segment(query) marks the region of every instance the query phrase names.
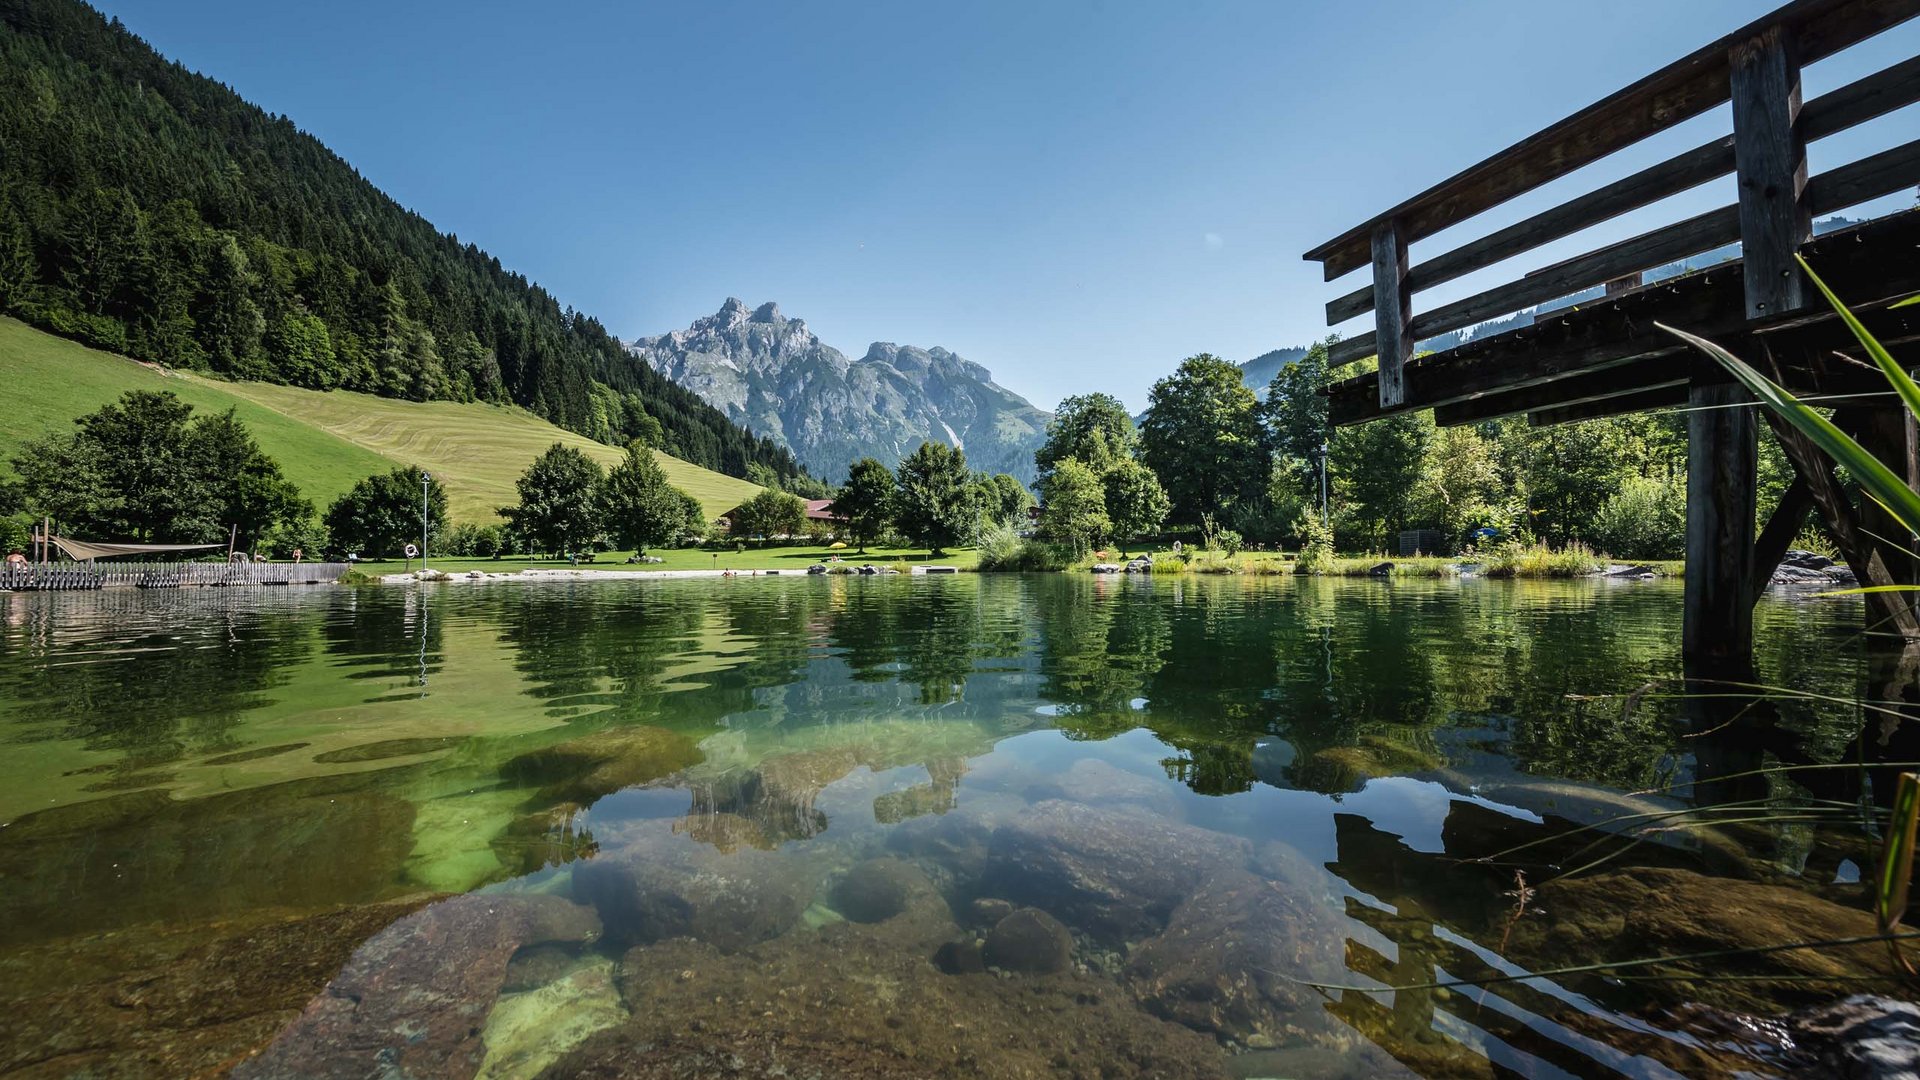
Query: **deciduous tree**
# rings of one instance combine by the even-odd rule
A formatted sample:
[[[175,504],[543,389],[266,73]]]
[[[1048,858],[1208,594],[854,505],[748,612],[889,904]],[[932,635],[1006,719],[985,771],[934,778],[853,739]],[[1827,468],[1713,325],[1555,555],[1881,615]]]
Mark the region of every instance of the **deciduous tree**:
[[[849,471],[848,479],[834,498],[831,507],[832,513],[863,553],[867,544],[878,538],[891,522],[895,495],[895,476],[878,460],[868,457],[854,462]]]
[[[530,465],[515,483],[521,500],[516,506],[500,508],[500,513],[531,549],[560,554],[578,551],[598,537],[603,527],[600,497],[604,476],[601,467],[581,450],[556,442]]]
[[[670,485],[652,450],[638,440],[628,445],[626,459],[609,471],[602,489],[602,506],[607,527],[620,547],[643,551],[650,547],[668,544],[678,537],[698,530],[703,523],[698,502]]]
[[[896,471],[897,491],[895,514],[897,528],[916,544],[928,547],[933,554],[943,554],[946,548],[955,544],[972,524],[973,508],[969,492],[970,477],[963,450],[941,443],[923,442],[919,448],[902,460]]]
[[[1155,472],[1172,502],[1172,512],[1180,521],[1197,521],[1202,513],[1219,513],[1256,488],[1267,476],[1267,456],[1255,412],[1256,397],[1244,384],[1237,366],[1210,354],[1199,354],[1182,362],[1174,374],[1155,382],[1142,426],[1142,460]]]

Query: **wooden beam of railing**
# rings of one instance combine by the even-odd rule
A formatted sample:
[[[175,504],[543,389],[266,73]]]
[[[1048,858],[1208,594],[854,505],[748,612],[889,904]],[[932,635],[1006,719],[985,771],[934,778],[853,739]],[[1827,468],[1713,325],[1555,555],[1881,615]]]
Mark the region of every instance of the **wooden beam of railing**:
[[[1729,100],[1729,49],[1779,24],[1797,44],[1801,63],[1809,64],[1920,14],[1920,0],[1796,0],[1450,178],[1305,254],[1308,260],[1322,262],[1326,281],[1332,281],[1370,262],[1372,232],[1384,221],[1398,220],[1411,244]]]
[[[1685,383],[1638,390],[1615,396],[1532,411],[1528,415],[1529,424],[1534,427],[1546,427],[1585,420],[1615,416],[1685,405],[1689,398],[1689,388]]]
[[[1755,38],[1737,43],[1729,50],[1731,93],[1739,199],[1738,210],[1748,318],[1759,319],[1804,308],[1808,291],[1794,261],[1801,245],[1811,237],[1811,213],[1806,196],[1807,162],[1805,143],[1796,125],[1801,106],[1800,62],[1794,37],[1778,25]]]
[[[1735,168],[1734,140],[1730,134],[1683,153],[1411,267],[1405,280],[1407,288],[1416,293],[1458,278],[1569,235],[1732,173]],[[1916,56],[1811,100],[1801,109],[1799,125],[1802,139],[1809,144],[1920,100],[1920,56]],[[1371,311],[1374,292],[1371,283],[1326,304],[1328,325],[1335,325]]]
[[[1396,408],[1404,399],[1403,369],[1413,355],[1414,341],[1411,331],[1411,292],[1403,287],[1408,265],[1408,246],[1397,222],[1389,221],[1376,230],[1372,243],[1375,294],[1380,301],[1376,306],[1376,338],[1378,359],[1378,395],[1381,408]]]
[[[1638,389],[1667,386],[1683,386],[1690,378],[1691,366],[1685,359],[1664,356],[1633,362],[1619,367],[1588,373],[1508,391],[1488,394],[1436,408],[1433,416],[1438,427],[1452,427],[1547,409],[1578,405],[1613,397]]]
[[[1415,342],[1520,310],[1534,304],[1566,296],[1630,273],[1656,267],[1741,239],[1739,206],[1726,206],[1536,271],[1527,277],[1413,317],[1410,334]],[[1839,167],[1812,178],[1805,187],[1804,201],[1812,215],[1828,214],[1920,183],[1920,139]],[[1370,331],[1338,342],[1328,349],[1328,363],[1335,366],[1373,355],[1375,336]]]

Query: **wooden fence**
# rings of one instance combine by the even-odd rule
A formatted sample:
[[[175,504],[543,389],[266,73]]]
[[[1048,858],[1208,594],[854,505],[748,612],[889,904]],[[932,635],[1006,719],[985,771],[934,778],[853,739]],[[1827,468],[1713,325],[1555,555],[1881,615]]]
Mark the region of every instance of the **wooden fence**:
[[[326,584],[336,582],[351,568],[346,563],[309,563],[121,562],[95,563],[43,564],[0,572],[0,589],[23,591],[94,589],[113,587],[154,588],[274,586],[304,584]]]

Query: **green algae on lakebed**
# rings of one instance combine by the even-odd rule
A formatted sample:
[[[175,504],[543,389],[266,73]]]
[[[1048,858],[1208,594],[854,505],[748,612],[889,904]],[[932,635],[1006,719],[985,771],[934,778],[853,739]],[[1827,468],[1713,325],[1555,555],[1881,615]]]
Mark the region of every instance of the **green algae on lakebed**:
[[[1689,1075],[1756,1066],[1745,1050],[1701,1044],[1666,1015],[1679,1002],[1761,1012],[1818,997],[1820,984],[1739,982],[1739,993],[1571,978],[1556,993],[1496,988],[1497,1011],[1439,992],[1318,994],[1300,981],[1411,982],[1503,964],[1543,967],[1815,927],[1858,925],[1860,838],[1803,824],[1658,835],[1594,878],[1541,890],[1544,913],[1513,920],[1512,873],[1468,861],[1647,800],[1627,793],[1679,782],[1672,805],[1735,800],[1750,737],[1689,736],[1682,704],[1656,696],[1626,717],[1611,699],[1677,669],[1678,590],[1659,584],[963,577],[594,584],[438,591],[360,590],[1,596],[0,877],[0,1067],[38,1075],[339,1074],[402,1058],[418,1076],[1484,1075],[1534,1059],[1577,1073],[1630,1057]],[[1775,681],[1844,697],[1862,670],[1835,640],[1857,608],[1762,602],[1761,655]],[[1856,709],[1814,701],[1762,732],[1773,752],[1842,757],[1862,721]],[[1661,893],[1738,896],[1744,921],[1630,918]],[[1858,975],[1877,955],[1761,959],[1742,974]]]

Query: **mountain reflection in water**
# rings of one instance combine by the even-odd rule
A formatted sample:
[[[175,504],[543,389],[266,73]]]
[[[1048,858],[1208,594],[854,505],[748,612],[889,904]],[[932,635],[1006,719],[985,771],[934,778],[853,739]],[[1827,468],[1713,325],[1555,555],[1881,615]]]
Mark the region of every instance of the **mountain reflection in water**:
[[[455,1076],[1698,1076],[1767,1075],[1782,1059],[1719,1018],[1774,1012],[1858,986],[1816,980],[1884,971],[1881,950],[1782,953],[1728,963],[1738,982],[1567,977],[1381,993],[1315,989],[1306,982],[1405,986],[1872,930],[1857,882],[1872,854],[1845,817],[1711,824],[1697,814],[1598,846],[1563,829],[1720,803],[1804,797],[1792,784],[1748,775],[1764,763],[1847,760],[1862,727],[1856,605],[1766,599],[1756,616],[1764,678],[1829,696],[1741,711],[1640,691],[1678,674],[1679,591],[1663,584],[961,577],[0,595],[0,879],[0,1068],[36,1075]],[[1553,875],[1611,852],[1611,861],[1560,882]],[[1820,797],[1860,798],[1852,774]]]

